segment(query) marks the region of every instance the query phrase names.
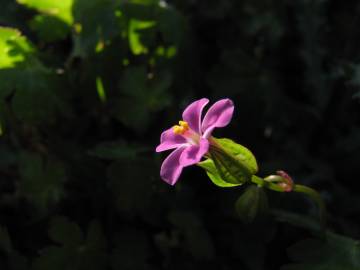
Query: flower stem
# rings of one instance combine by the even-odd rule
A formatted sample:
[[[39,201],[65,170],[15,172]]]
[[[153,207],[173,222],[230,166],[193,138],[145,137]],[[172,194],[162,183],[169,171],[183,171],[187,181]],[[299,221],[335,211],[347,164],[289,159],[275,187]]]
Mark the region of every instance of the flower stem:
[[[315,190],[309,187],[302,185],[295,184],[293,187],[292,191],[305,194],[317,204],[319,211],[319,216],[321,227],[324,229],[326,225],[326,207],[324,202],[319,193]],[[281,187],[278,184],[267,181],[260,177],[253,175],[251,182],[258,185],[259,186],[264,187],[271,190],[279,192],[285,192],[285,190]]]
[[[316,203],[319,209],[319,215],[320,221],[322,228],[325,228],[326,224],[326,206],[320,194],[315,190],[307,186],[295,184],[293,190],[294,192],[303,193],[305,194]]]
[[[284,192],[284,189],[282,188],[278,185],[274,183],[267,181],[266,181],[262,178],[255,175],[253,175],[251,179],[251,182],[258,185],[258,186],[262,187],[266,187],[268,189],[279,192]]]

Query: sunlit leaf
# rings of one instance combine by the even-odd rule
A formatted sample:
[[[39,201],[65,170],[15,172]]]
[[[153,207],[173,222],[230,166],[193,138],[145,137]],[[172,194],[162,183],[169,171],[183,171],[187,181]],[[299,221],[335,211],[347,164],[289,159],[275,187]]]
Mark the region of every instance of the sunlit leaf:
[[[135,55],[144,54],[148,53],[148,49],[146,45],[142,43],[141,36],[141,32],[144,32],[144,30],[154,27],[155,23],[154,21],[141,21],[133,19],[131,19],[129,23],[129,28],[128,35],[130,48]]]
[[[100,101],[104,103],[105,101],[106,103],[106,94],[103,83],[101,77],[97,77],[96,80],[96,85],[97,91]]]
[[[20,32],[16,29],[4,27],[0,27],[0,69],[8,68],[13,67],[18,64],[27,60],[28,55],[34,52],[34,48]]]
[[[73,0],[59,0],[61,1],[53,0],[17,0],[18,3],[25,5],[30,8],[33,8],[37,10],[42,13],[50,15],[58,18],[69,24],[73,23],[72,10]]]
[[[0,54],[0,81],[2,82],[0,86],[0,98],[4,98],[8,96],[12,93],[14,94],[12,99],[11,106],[16,116],[21,120],[31,123],[37,123],[45,121],[50,121],[52,117],[59,108],[60,103],[57,96],[54,92],[55,87],[52,83],[53,78],[51,72],[40,61],[37,56],[37,52],[31,43],[15,29],[0,27]]]

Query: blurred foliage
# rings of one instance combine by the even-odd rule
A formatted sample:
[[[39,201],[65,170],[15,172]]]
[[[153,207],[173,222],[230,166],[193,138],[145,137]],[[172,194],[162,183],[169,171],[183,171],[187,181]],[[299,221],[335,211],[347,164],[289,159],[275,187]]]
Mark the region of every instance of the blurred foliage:
[[[0,269],[196,269],[200,268],[257,270],[286,269],[359,269],[358,239],[360,235],[360,203],[357,187],[360,141],[360,44],[359,19],[360,5],[359,1],[311,0],[230,0],[216,1],[194,0],[2,0],[0,12]],[[218,189],[199,168],[187,168],[176,186],[171,188],[158,178],[162,157],[154,153],[161,131],[178,121],[185,105],[200,97],[218,98],[230,97],[237,107],[231,125],[213,135],[228,137],[248,147],[257,157],[260,175],[270,174],[279,169],[289,172],[296,182],[312,186],[322,192],[329,209],[329,225],[337,234],[329,233],[325,240],[293,225],[301,222],[279,223],[269,214],[260,219],[253,218],[268,197],[269,207],[311,216],[316,214],[316,208],[297,194],[275,194],[241,186],[229,189]],[[243,222],[237,216],[234,204],[241,193],[249,208],[236,208],[253,222]],[[215,164],[202,163],[215,184],[222,185],[212,173]]]

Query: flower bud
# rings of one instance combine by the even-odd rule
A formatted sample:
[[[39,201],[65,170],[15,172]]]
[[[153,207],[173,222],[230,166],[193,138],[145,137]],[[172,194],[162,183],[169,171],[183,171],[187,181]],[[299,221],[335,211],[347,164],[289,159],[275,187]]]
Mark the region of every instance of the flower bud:
[[[277,185],[278,186],[283,189],[284,192],[290,192],[293,190],[294,184],[294,183],[291,177],[285,172],[281,170],[280,170],[276,172],[278,174],[276,175],[271,175],[263,179],[266,181]]]

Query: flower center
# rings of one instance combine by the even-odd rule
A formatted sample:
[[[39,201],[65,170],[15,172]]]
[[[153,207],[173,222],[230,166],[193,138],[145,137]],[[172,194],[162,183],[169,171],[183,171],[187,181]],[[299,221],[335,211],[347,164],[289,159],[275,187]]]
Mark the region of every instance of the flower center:
[[[179,125],[175,125],[173,128],[174,135],[175,134],[180,135],[184,135],[185,132],[189,130],[189,126],[187,122],[185,121],[179,121]]]
[[[190,144],[194,145],[198,145],[200,141],[200,135],[190,129],[188,123],[185,121],[179,121],[179,125],[175,125],[173,128],[174,135],[175,134],[180,135],[184,137]]]

